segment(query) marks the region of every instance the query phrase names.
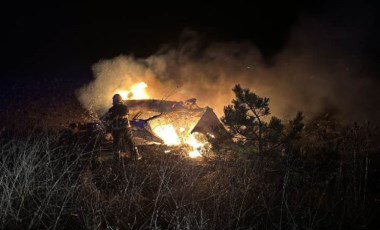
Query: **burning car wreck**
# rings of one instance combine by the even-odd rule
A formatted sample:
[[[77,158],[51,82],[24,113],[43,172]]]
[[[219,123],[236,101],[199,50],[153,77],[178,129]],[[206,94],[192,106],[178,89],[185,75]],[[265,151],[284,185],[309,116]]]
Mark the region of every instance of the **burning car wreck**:
[[[141,146],[156,145],[167,146],[166,152],[171,152],[170,148],[180,147],[186,150],[186,154],[193,159],[200,156],[210,148],[210,144],[207,140],[216,136],[221,132],[226,132],[224,127],[211,107],[199,107],[196,102],[195,98],[184,101],[172,101],[152,99],[123,100],[123,103],[128,106],[130,123],[132,130],[132,138],[134,143],[137,147]],[[101,133],[103,137],[103,146],[112,143],[112,136],[105,134],[106,128],[100,119],[92,123],[76,125],[71,125],[71,130],[75,130],[76,133],[81,132],[90,133],[93,137],[95,133]]]
[[[195,99],[188,100],[184,102],[168,101],[150,99],[148,100],[128,100],[124,102],[130,109],[131,124],[134,132],[134,136],[138,144],[149,144],[149,140],[155,141],[153,140],[161,139],[157,142],[169,145],[174,145],[184,140],[192,134],[197,132],[206,135],[214,135],[213,131],[215,127],[223,127],[216,115],[210,107],[202,108],[195,103]],[[152,139],[148,134],[153,135]]]
[[[190,157],[196,157],[201,156],[206,147],[208,137],[215,137],[216,133],[215,130],[224,130],[223,126],[216,115],[210,107],[201,108],[196,103],[196,99],[194,98],[184,101],[170,101],[150,99],[140,100],[124,100],[130,111],[131,123],[133,134],[133,139],[136,145],[163,144],[169,146],[187,145],[190,148],[188,153]]]

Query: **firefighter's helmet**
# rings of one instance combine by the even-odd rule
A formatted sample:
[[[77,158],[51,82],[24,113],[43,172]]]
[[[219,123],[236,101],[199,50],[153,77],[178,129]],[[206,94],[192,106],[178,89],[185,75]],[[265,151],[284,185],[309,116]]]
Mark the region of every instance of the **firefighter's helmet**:
[[[115,94],[112,98],[114,106],[116,104],[118,104],[122,103],[122,98],[120,94]]]

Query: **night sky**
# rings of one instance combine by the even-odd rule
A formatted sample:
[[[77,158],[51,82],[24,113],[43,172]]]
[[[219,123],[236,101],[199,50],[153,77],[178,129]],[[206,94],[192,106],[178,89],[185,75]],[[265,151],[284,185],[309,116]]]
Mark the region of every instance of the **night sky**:
[[[84,4],[58,4],[30,2],[26,3],[18,2],[2,6],[1,23],[2,33],[1,74],[3,79],[10,83],[19,81],[34,82],[44,79],[61,78],[85,82],[92,78],[91,66],[99,60],[111,58],[122,54],[145,58],[153,54],[164,44],[176,45],[182,31],[189,29],[197,31],[205,44],[215,42],[249,42],[259,49],[269,66],[276,55],[283,50],[287,43],[292,29],[306,17],[320,19],[343,26],[351,25],[350,30],[360,30],[365,26],[365,36],[359,39],[347,35],[347,42],[343,45],[348,55],[356,55],[362,59],[373,76],[378,76],[379,33],[375,26],[379,19],[376,1],[346,1],[342,3],[335,1],[283,1],[279,3],[274,1],[232,1],[224,3],[206,3],[195,1],[172,3],[127,2],[123,4],[112,4],[104,1],[99,4],[94,3]]]
[[[6,38],[2,45],[2,73],[5,77],[18,78],[32,77],[37,78],[66,74],[83,73],[88,74],[91,65],[101,59],[114,57],[120,54],[133,54],[138,57],[145,57],[152,54],[164,43],[174,43],[183,29],[189,28],[197,31],[205,41],[249,41],[259,48],[266,59],[270,60],[272,56],[281,50],[286,42],[291,29],[298,21],[301,15],[321,15],[328,11],[351,7],[354,13],[356,7],[367,7],[373,10],[374,2],[362,3],[348,2],[342,3],[327,1],[311,1],[307,4],[303,1],[283,1],[279,3],[272,1],[237,1],[225,3],[206,3],[192,1],[177,3],[151,3],[145,2],[138,4],[134,2],[122,4],[111,4],[103,2],[99,4],[84,4],[62,5],[27,3],[18,3],[3,6],[2,23],[2,39]],[[368,45],[376,45],[375,38]],[[378,39],[378,33],[373,35]],[[341,16],[336,14],[337,19]]]

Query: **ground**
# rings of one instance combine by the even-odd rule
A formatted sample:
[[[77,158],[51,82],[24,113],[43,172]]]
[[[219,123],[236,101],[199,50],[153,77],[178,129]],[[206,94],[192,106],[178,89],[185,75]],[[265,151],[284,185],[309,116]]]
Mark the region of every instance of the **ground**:
[[[67,128],[70,123],[92,121],[92,115],[81,107],[74,94],[76,87],[68,87],[58,82],[50,87],[39,87],[37,91],[14,89],[24,94],[12,94],[9,101],[2,97],[0,148],[0,229],[9,229],[186,229],[377,229],[380,225],[377,217],[380,212],[379,149],[368,148],[370,137],[364,126],[346,127],[340,130],[339,143],[331,142],[325,135],[323,122],[318,122],[315,126],[309,126],[308,136],[300,144],[300,148],[286,154],[273,152],[260,156],[244,146],[228,144],[228,152],[222,144],[213,157],[196,160],[188,158],[181,148],[172,148],[170,153],[165,153],[166,146],[141,146],[142,161],[131,161],[128,157],[116,162],[110,157],[111,153],[99,147],[99,140],[90,135],[76,136],[68,141],[62,139],[58,131]]]

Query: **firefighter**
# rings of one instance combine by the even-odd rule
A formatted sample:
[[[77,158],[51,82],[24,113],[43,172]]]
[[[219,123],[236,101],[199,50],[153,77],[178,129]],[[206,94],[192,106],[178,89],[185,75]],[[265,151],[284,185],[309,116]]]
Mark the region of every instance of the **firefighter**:
[[[119,94],[115,94],[112,99],[113,105],[108,111],[105,116],[105,120],[108,122],[110,130],[112,133],[113,139],[114,157],[115,161],[119,159],[120,153],[127,151],[131,154],[131,158],[135,160],[141,157],[138,153],[137,149],[133,143],[132,138],[132,132],[129,120],[128,119],[129,110],[127,106],[123,103],[122,98]]]

